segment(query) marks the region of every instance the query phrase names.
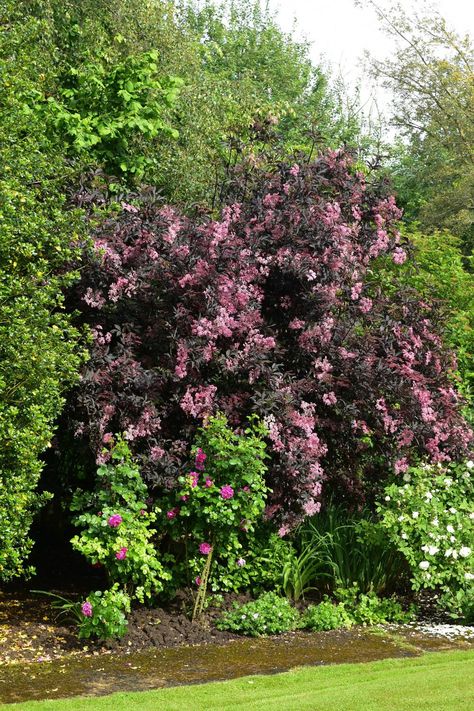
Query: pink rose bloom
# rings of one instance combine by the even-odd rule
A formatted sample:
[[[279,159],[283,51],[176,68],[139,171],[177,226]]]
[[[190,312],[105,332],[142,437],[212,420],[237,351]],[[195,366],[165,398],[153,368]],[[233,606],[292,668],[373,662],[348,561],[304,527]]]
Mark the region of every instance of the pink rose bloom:
[[[189,495],[183,495],[180,497],[182,501],[186,502],[189,498]]]
[[[87,617],[92,617],[93,611],[93,610],[92,606],[90,602],[87,601],[82,604],[81,609],[83,615]]]
[[[211,551],[212,550],[212,546],[208,543],[204,542],[199,545],[199,549],[200,553],[204,555],[208,555]]]
[[[207,456],[203,451],[201,448],[198,448],[196,453],[195,462],[196,469],[199,471],[203,471],[204,470],[205,462],[207,458]]]
[[[107,444],[113,441],[113,437],[112,433],[105,433],[103,437],[103,443],[106,444]]]
[[[246,562],[246,560],[242,558],[240,558],[236,560],[237,566],[241,567],[245,566]]]
[[[179,513],[179,509],[178,508],[174,508],[170,510],[169,510],[166,515],[169,520],[174,519],[177,515]]]
[[[199,478],[199,473],[194,471],[193,471],[191,472],[190,473],[190,479],[191,487],[194,488],[197,486]]]
[[[213,482],[208,476],[205,481],[205,487],[209,488],[213,486]]]
[[[141,509],[140,511],[140,515],[142,515],[142,516],[146,514],[146,510],[145,509]]]
[[[115,556],[117,560],[121,560],[125,559],[127,554],[128,549],[127,547],[123,547],[117,552],[116,552]]]
[[[249,485],[248,487],[247,485],[243,487],[242,490],[242,491],[246,492],[246,493],[250,491]]]
[[[123,520],[120,514],[115,514],[111,516],[110,516],[108,520],[108,525],[114,528],[116,528],[121,524]]]
[[[220,490],[220,494],[223,499],[229,499],[233,498],[234,494],[234,492],[233,488],[229,485],[224,485]]]
[[[200,586],[202,581],[201,580],[201,579],[198,575],[195,579],[195,584],[198,586]]]

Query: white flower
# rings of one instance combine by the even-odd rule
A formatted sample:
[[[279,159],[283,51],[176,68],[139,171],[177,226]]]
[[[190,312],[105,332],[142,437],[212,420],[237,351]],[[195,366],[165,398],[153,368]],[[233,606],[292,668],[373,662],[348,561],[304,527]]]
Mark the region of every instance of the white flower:
[[[454,533],[454,527],[451,525],[447,525],[446,530],[450,533]]]
[[[401,514],[398,518],[398,521],[401,522],[404,520],[404,516],[402,515]]]
[[[433,526],[437,527],[439,524],[439,522],[437,518],[434,518],[431,523],[432,523]]]
[[[428,491],[427,493],[426,491],[425,497],[428,501],[432,499],[433,498],[433,494],[432,493]]]
[[[419,517],[419,513],[418,511],[415,511],[412,513],[412,517],[415,519]]]
[[[450,513],[455,514],[457,513],[457,509],[456,509],[453,507],[452,506],[449,510]]]
[[[453,544],[456,540],[456,537],[453,535],[450,536],[450,540]]]
[[[456,550],[453,550],[452,556],[455,561],[458,557],[458,554]]]
[[[403,476],[403,480],[406,482],[410,482],[411,480],[411,475],[409,473],[405,473]]]
[[[469,519],[474,520],[474,512],[471,512],[469,515]]]
[[[426,561],[421,561],[419,564],[419,568],[422,570],[426,570],[428,569],[430,565],[429,561],[428,561],[424,560]]]
[[[387,495],[386,497],[385,495],[385,501],[387,501],[387,502],[391,500],[391,497]]]
[[[444,484],[448,487],[452,485],[453,481],[451,478],[447,477],[444,480]]]
[[[459,555],[464,558],[466,558],[470,556],[471,552],[471,548],[466,546],[463,546],[459,551]]]
[[[259,617],[259,613],[253,613],[253,618],[256,619]]]
[[[450,548],[445,551],[445,557],[450,558],[452,554],[454,549]]]
[[[474,468],[474,461],[470,460],[468,462],[467,460],[466,466],[470,469]]]
[[[434,546],[428,546],[428,553],[431,555],[436,555],[437,552],[438,554],[439,548],[435,546]]]
[[[466,574],[465,572],[464,578],[467,580],[474,580],[474,574],[469,572],[467,572]]]
[[[407,540],[408,539],[408,535],[406,533],[402,533],[401,536],[401,537],[403,540]]]

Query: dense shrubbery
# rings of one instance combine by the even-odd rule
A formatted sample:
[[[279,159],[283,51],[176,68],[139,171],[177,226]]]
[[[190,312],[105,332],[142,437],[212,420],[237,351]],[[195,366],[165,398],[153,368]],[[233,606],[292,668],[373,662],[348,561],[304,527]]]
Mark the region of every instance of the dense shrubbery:
[[[257,636],[283,633],[295,629],[299,616],[298,611],[291,605],[288,599],[280,597],[274,592],[267,592],[254,601],[243,604],[235,604],[234,609],[223,614],[216,624],[219,629],[229,630],[248,636]]]
[[[24,561],[33,544],[28,535],[33,515],[49,495],[36,493],[43,465],[39,457],[52,441],[55,421],[63,406],[65,389],[77,379],[81,355],[77,344],[79,335],[64,312],[62,289],[71,284],[77,274],[66,269],[65,262],[71,259],[78,236],[79,225],[76,213],[65,208],[65,199],[60,190],[60,178],[67,170],[54,142],[45,137],[44,126],[30,109],[37,95],[38,81],[45,80],[51,66],[47,25],[32,19],[16,22],[15,2],[0,2],[0,157],[2,168],[0,183],[0,546],[0,582],[25,573]]]
[[[175,487],[186,447],[201,419],[219,409],[237,426],[252,412],[262,416],[269,431],[272,458],[270,484],[272,492],[267,514],[284,522],[283,532],[303,515],[319,510],[322,484],[329,479],[353,492],[364,491],[391,469],[405,472],[413,452],[428,452],[434,463],[464,452],[471,435],[459,413],[458,396],[448,376],[454,358],[440,344],[438,310],[407,289],[387,295],[372,283],[370,265],[383,255],[401,264],[408,257],[394,224],[400,213],[381,185],[368,183],[346,154],[329,152],[307,167],[284,168],[263,180],[253,196],[225,208],[219,221],[193,222],[170,208],[143,202],[137,206],[124,203],[122,213],[104,222],[95,232],[93,252],[86,256],[78,302],[95,335],[91,360],[83,376],[78,401],[85,418],[75,426],[78,434],[85,432],[98,453],[108,430],[123,431],[143,460],[147,478],[152,486]]]
[[[464,597],[471,595],[474,584],[474,463],[470,460],[466,463],[434,466],[426,464],[408,470],[404,476],[405,484],[395,483],[386,488],[385,500],[378,507],[382,525],[392,541],[408,560],[412,574],[412,585],[415,590],[422,588],[433,588],[444,592],[446,604],[453,609],[462,608]],[[459,590],[459,598],[455,595]]]

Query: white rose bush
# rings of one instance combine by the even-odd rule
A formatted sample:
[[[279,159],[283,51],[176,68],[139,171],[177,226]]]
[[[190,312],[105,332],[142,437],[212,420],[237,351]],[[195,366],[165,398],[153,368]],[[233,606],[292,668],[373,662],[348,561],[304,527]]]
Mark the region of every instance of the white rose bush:
[[[415,591],[422,589],[435,589],[441,592],[443,604],[457,614],[461,613],[467,618],[472,618],[474,603],[474,461],[468,460],[461,463],[437,464],[423,464],[409,469],[403,476],[403,483],[393,483],[387,487],[377,508],[382,525],[391,540],[406,558],[412,573],[412,586]]]

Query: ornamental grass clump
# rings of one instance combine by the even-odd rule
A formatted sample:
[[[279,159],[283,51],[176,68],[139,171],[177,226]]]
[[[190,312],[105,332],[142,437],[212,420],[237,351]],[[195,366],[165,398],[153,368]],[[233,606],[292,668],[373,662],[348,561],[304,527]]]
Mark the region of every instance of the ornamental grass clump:
[[[159,512],[150,510],[147,503],[148,493],[137,466],[133,461],[126,441],[119,437],[115,441],[109,437],[109,449],[104,449],[101,455],[105,461],[98,469],[95,489],[91,492],[77,490],[71,504],[71,510],[78,513],[72,521],[83,530],[71,540],[73,548],[84,555],[94,567],[103,567],[110,582],[121,584],[130,595],[142,602],[155,596],[163,590],[163,582],[170,578],[170,573],[163,568],[151,539],[157,532],[152,526]]]
[[[347,492],[359,499],[395,471],[403,474],[415,456],[426,455],[434,462],[465,453],[472,435],[460,413],[460,400],[448,373],[455,368],[454,356],[441,342],[443,319],[438,306],[391,282],[387,290],[375,274],[375,267],[386,259],[397,268],[411,257],[411,249],[396,227],[401,214],[385,183],[372,174],[368,178],[345,151],[327,151],[309,165],[283,165],[272,173],[257,175],[248,185],[235,185],[236,201],[224,207],[218,219],[186,217],[176,209],[138,195],[100,223],[93,217],[93,246],[84,253],[81,265],[82,279],[75,302],[93,333],[91,358],[83,374],[75,407],[75,433],[86,436],[98,456],[102,452],[104,432],[124,430],[134,452],[142,459],[144,476],[154,487],[177,488],[188,457],[186,446],[206,418],[221,410],[233,426],[242,428],[251,412],[262,418],[267,428],[271,466],[271,489],[266,512],[284,535],[304,517],[319,512],[324,488]]]

